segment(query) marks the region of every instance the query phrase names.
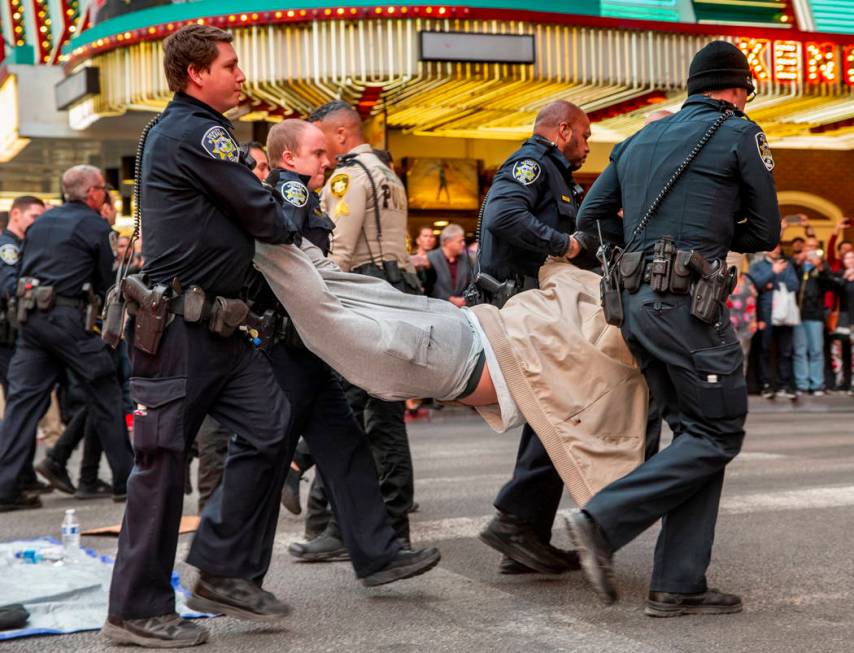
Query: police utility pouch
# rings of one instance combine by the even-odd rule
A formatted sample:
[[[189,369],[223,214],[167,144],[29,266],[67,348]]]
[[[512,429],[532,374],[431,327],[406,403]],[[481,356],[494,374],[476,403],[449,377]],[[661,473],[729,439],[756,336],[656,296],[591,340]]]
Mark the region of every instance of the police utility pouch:
[[[211,313],[209,320],[209,329],[215,334],[224,337],[231,336],[238,327],[244,323],[249,312],[249,306],[241,300],[237,299],[230,299],[217,296],[212,304]]]
[[[673,294],[687,294],[690,290],[692,278],[692,272],[687,263],[694,251],[677,250],[673,263],[670,282],[670,289]]]
[[[105,298],[102,319],[101,337],[103,341],[111,347],[115,349],[121,340],[123,332],[124,314],[126,305],[120,286],[113,285],[108,291]]]
[[[187,322],[195,323],[201,321],[204,316],[205,302],[206,298],[204,290],[198,286],[193,285],[182,293],[183,299],[183,319]]]
[[[28,313],[34,309],[36,304],[35,292],[39,285],[39,280],[31,277],[23,277],[18,280],[18,284],[16,293],[17,301],[17,324],[24,324],[27,319]]]
[[[672,240],[668,237],[663,237],[655,242],[653,254],[653,258],[650,264],[650,277],[649,281],[651,289],[657,293],[664,294],[669,292],[670,288],[670,281],[672,262],[675,252],[675,248]]]
[[[53,286],[39,286],[34,292],[36,307],[42,311],[47,311],[53,308],[55,304],[56,296],[55,290]]]
[[[622,280],[622,287],[632,294],[636,293],[642,284],[643,278],[644,251],[638,252],[625,252],[620,259],[619,266],[619,275]],[[619,284],[615,284],[618,291],[619,289]]]

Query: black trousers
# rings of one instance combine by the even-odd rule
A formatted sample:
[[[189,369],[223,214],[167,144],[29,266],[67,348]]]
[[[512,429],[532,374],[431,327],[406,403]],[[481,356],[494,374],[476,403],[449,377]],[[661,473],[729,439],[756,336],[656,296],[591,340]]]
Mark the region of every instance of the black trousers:
[[[772,326],[769,322],[764,330],[759,332],[760,354],[758,360],[758,369],[759,381],[762,386],[772,386],[776,389],[791,390],[795,389],[793,373],[793,338],[794,328],[790,326]],[[772,376],[770,369],[772,345],[776,342],[777,366],[777,373]]]
[[[351,411],[338,378],[326,364],[306,349],[287,347],[281,344],[274,347],[267,353],[277,379],[291,404],[293,413],[293,432],[302,436],[325,483],[326,496],[331,505],[338,531],[349,552],[357,577],[364,577],[384,567],[400,549],[396,531],[390,525],[369,443]],[[287,455],[288,462],[292,459],[298,442],[293,441]]]
[[[68,423],[53,448],[47,452],[47,457],[59,464],[66,466],[74,450],[82,440],[84,444],[80,470],[80,485],[93,485],[97,482],[102,450],[97,434],[92,427],[88,409],[84,406],[79,409]],[[113,491],[118,494],[123,494],[126,489],[126,475],[121,481],[121,485],[113,485]]]
[[[128,482],[128,497],[110,592],[109,614],[126,619],[145,618],[174,612],[174,593],[170,581],[174,562],[183,503],[187,452],[207,413],[237,435],[229,443],[223,479],[205,507],[186,562],[211,575],[252,579],[260,583],[269,567],[283,484],[291,416],[290,407],[274,377],[267,360],[238,333],[226,339],[211,333],[206,324],[190,324],[176,317],[164,332],[157,355],[151,356],[133,348],[133,326],[128,330],[133,374],[130,390],[136,403],[134,437],[134,467]]]
[[[75,373],[87,398],[91,416],[118,485],[123,485],[132,464],[132,455],[121,410],[121,392],[115,376],[115,366],[106,346],[98,336],[84,331],[82,311],[69,307],[57,307],[47,312],[33,311],[21,329],[9,372],[9,390],[4,421],[0,430],[0,497],[15,495],[18,476],[32,463],[38,421],[50,405],[50,394],[64,367]]]
[[[527,423],[523,428],[515,466],[511,480],[502,487],[494,503],[495,507],[502,512],[510,514],[525,521],[532,526],[541,542],[546,543],[550,542],[554,519],[563,493],[564,484],[542,444],[533,429]]]
[[[342,385],[348,402],[358,425],[363,426],[379,475],[380,489],[391,525],[398,537],[409,543],[410,538],[409,515],[414,499],[413,465],[404,418],[405,402],[394,402],[384,401],[371,396],[362,389],[343,381]],[[334,513],[328,528],[337,529]],[[324,483],[330,481],[321,468]]]
[[[199,430],[196,440],[199,461],[198,474],[198,513],[202,513],[205,505],[222,480],[231,432],[210,416],[206,416]]]
[[[644,285],[635,295],[623,294],[626,317],[622,330],[629,347],[636,356],[654,397],[671,423],[678,423],[673,442],[626,476],[614,482],[595,495],[583,508],[602,530],[613,551],[619,549],[662,517],[662,529],[656,548],[650,590],[683,593],[701,592],[707,589],[705,573],[710,560],[725,466],[738,454],[743,440],[747,401],[741,349],[724,308],[718,325],[707,325],[691,317],[689,296],[657,295]]]
[[[8,373],[14,351],[14,345],[0,345],[0,385],[4,394],[4,398],[8,396]]]

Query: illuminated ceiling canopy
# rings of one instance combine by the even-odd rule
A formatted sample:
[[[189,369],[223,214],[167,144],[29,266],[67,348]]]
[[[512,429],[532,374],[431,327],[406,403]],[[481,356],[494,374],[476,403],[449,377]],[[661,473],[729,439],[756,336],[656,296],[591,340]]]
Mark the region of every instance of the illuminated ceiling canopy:
[[[558,98],[578,103],[594,119],[594,139],[611,143],[634,133],[651,108],[678,107],[684,97],[685,79],[692,54],[712,39],[725,37],[740,46],[750,58],[760,95],[748,112],[766,128],[773,142],[811,142],[817,146],[850,147],[854,108],[854,37],[801,32],[795,22],[822,18],[801,0],[582,0],[542,12],[525,10],[523,2],[508,0],[472,0],[464,5],[375,5],[360,0],[342,6],[322,0],[305,1],[304,8],[289,8],[270,0],[205,0],[138,11],[101,23],[81,33],[64,51],[67,73],[86,65],[100,68],[101,93],[70,108],[71,125],[83,129],[104,116],[119,116],[129,110],[160,110],[170,98],[162,70],[162,39],[186,23],[201,22],[231,29],[246,79],[244,100],[234,117],[244,120],[273,120],[304,115],[323,102],[339,97],[357,105],[364,114],[385,111],[388,126],[410,134],[517,140],[528,134],[538,109]],[[421,61],[418,38],[423,31],[532,35],[536,55],[534,64]]]

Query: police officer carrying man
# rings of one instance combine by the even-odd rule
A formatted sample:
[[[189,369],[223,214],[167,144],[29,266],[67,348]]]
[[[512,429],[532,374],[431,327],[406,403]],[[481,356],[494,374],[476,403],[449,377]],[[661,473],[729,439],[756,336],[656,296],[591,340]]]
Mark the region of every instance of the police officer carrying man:
[[[300,434],[309,445],[319,470],[323,475],[327,495],[335,513],[340,533],[358,577],[363,584],[370,587],[417,575],[435,566],[441,557],[436,548],[417,551],[403,550],[395,532],[390,526],[367,438],[355,420],[337,377],[329,367],[303,345],[284,308],[276,298],[263,276],[256,272],[249,288],[254,313],[273,313],[272,341],[265,350],[276,376],[292,407],[294,435]],[[328,164],[325,137],[316,126],[301,120],[285,120],[272,128],[268,136],[268,149],[274,168],[267,180],[293,224],[300,228],[303,238],[328,254],[333,223],[321,210],[319,196],[313,191],[322,185]],[[296,447],[296,437],[289,444],[286,460],[290,460]]]
[[[497,281],[512,285],[515,291],[537,287],[538,270],[549,255],[561,257],[576,251],[579,245],[571,235],[576,229],[575,221],[581,191],[572,178],[572,172],[581,167],[589,151],[590,122],[582,110],[567,101],[556,101],[545,106],[536,117],[532,136],[499,169],[484,204],[480,228],[477,272],[485,273]],[[552,527],[564,485],[543,446],[530,426],[524,425],[513,477],[500,491],[495,501],[497,514],[480,535],[482,541],[504,554],[500,567],[501,572],[510,574],[534,571],[555,575],[578,567],[577,557],[550,545]],[[486,301],[502,301],[495,297],[485,296]]]
[[[297,235],[268,189],[264,188],[240,159],[231,124],[222,114],[238,104],[244,78],[229,33],[212,26],[192,24],[177,31],[164,41],[164,69],[169,86],[176,94],[143,140],[139,186],[143,232],[144,276],[125,278],[123,293],[134,316],[127,333],[133,371],[131,390],[136,407],[134,430],[135,466],[128,483],[127,504],[110,591],[109,616],[101,631],[110,641],[151,647],[188,646],[204,643],[208,630],[177,615],[171,579],[183,501],[186,452],[207,413],[237,435],[230,442],[223,481],[205,506],[187,561],[201,571],[188,604],[196,610],[258,621],[280,620],[290,609],[261,586],[271,558],[286,461],[291,410],[263,354],[254,350],[239,328],[249,309],[238,297],[251,266],[255,239],[272,243],[291,243]]]
[[[364,140],[360,115],[343,101],[333,101],[316,109],[308,118],[325,134],[329,156],[338,157],[338,165],[322,190],[321,196],[323,209],[335,223],[330,256],[342,270],[384,278],[400,290],[420,293],[420,288],[405,247],[407,205],[405,189],[399,179]],[[393,527],[404,542],[409,543],[409,512],[413,503],[413,468],[404,418],[405,402],[387,402],[371,397],[361,389],[345,383],[345,392],[358,422],[363,425],[379,469],[381,489]],[[324,534],[307,543],[300,551],[290,551],[299,556],[342,548],[333,515]]]
[[[43,201],[33,196],[21,196],[14,199],[10,208],[8,224],[0,236],[0,385],[5,396],[7,392],[7,375],[13,352],[17,331],[9,314],[10,304],[14,304],[17,285],[17,273],[21,246],[26,230],[46,210]]]
[[[23,494],[19,487],[19,475],[31,463],[38,422],[50,403],[50,395],[60,373],[65,367],[77,376],[89,402],[90,414],[113,471],[113,492],[123,494],[132,462],[132,456],[121,408],[121,393],[115,374],[115,366],[106,346],[93,331],[94,319],[100,307],[92,297],[105,293],[112,280],[113,250],[109,227],[98,213],[104,201],[105,185],[101,171],[90,165],[79,165],[66,170],[61,181],[66,203],[45,213],[29,227],[21,249],[16,297],[19,335],[9,371],[9,389],[5,417],[0,428],[0,511],[41,506],[40,499]]]
[[[740,347],[723,304],[732,281],[724,263],[727,251],[748,252],[771,249],[779,240],[780,220],[773,175],[774,162],[763,131],[742,113],[754,86],[746,56],[729,42],[715,41],[702,48],[691,61],[687,83],[689,97],[679,112],[647,126],[612,150],[611,162],[587,194],[579,215],[579,227],[586,232],[599,220],[617,226],[616,210],[624,208],[623,232],[627,247],[620,263],[623,311],[622,333],[640,365],[654,397],[677,423],[673,443],[623,478],[604,488],[567,521],[586,576],[602,600],[609,604],[618,598],[611,569],[612,554],[662,517],[646,614],[657,617],[738,612],[743,608],[740,597],[708,588],[705,572],[709,564],[725,466],[738,454],[743,440],[747,398]]]

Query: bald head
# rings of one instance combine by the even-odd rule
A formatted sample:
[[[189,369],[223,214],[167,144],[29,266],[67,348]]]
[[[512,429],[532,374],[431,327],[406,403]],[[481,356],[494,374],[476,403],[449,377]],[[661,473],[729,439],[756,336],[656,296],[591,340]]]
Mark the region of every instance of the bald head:
[[[345,102],[337,100],[322,105],[309,115],[308,120],[319,128],[327,139],[327,148],[332,156],[339,156],[345,154],[357,146],[365,142],[362,132],[362,121],[358,112]]]
[[[573,169],[579,169],[586,159],[589,149],[587,142],[591,135],[590,128],[590,122],[585,112],[575,105],[565,100],[558,100],[550,103],[541,109],[535,120],[533,133],[554,142],[570,163]]]
[[[288,119],[274,125],[268,134],[267,147],[269,159],[273,167],[287,170],[310,177],[309,187],[313,189],[322,185],[325,171],[330,165],[327,151],[326,140],[320,129],[311,123],[297,119]]]

